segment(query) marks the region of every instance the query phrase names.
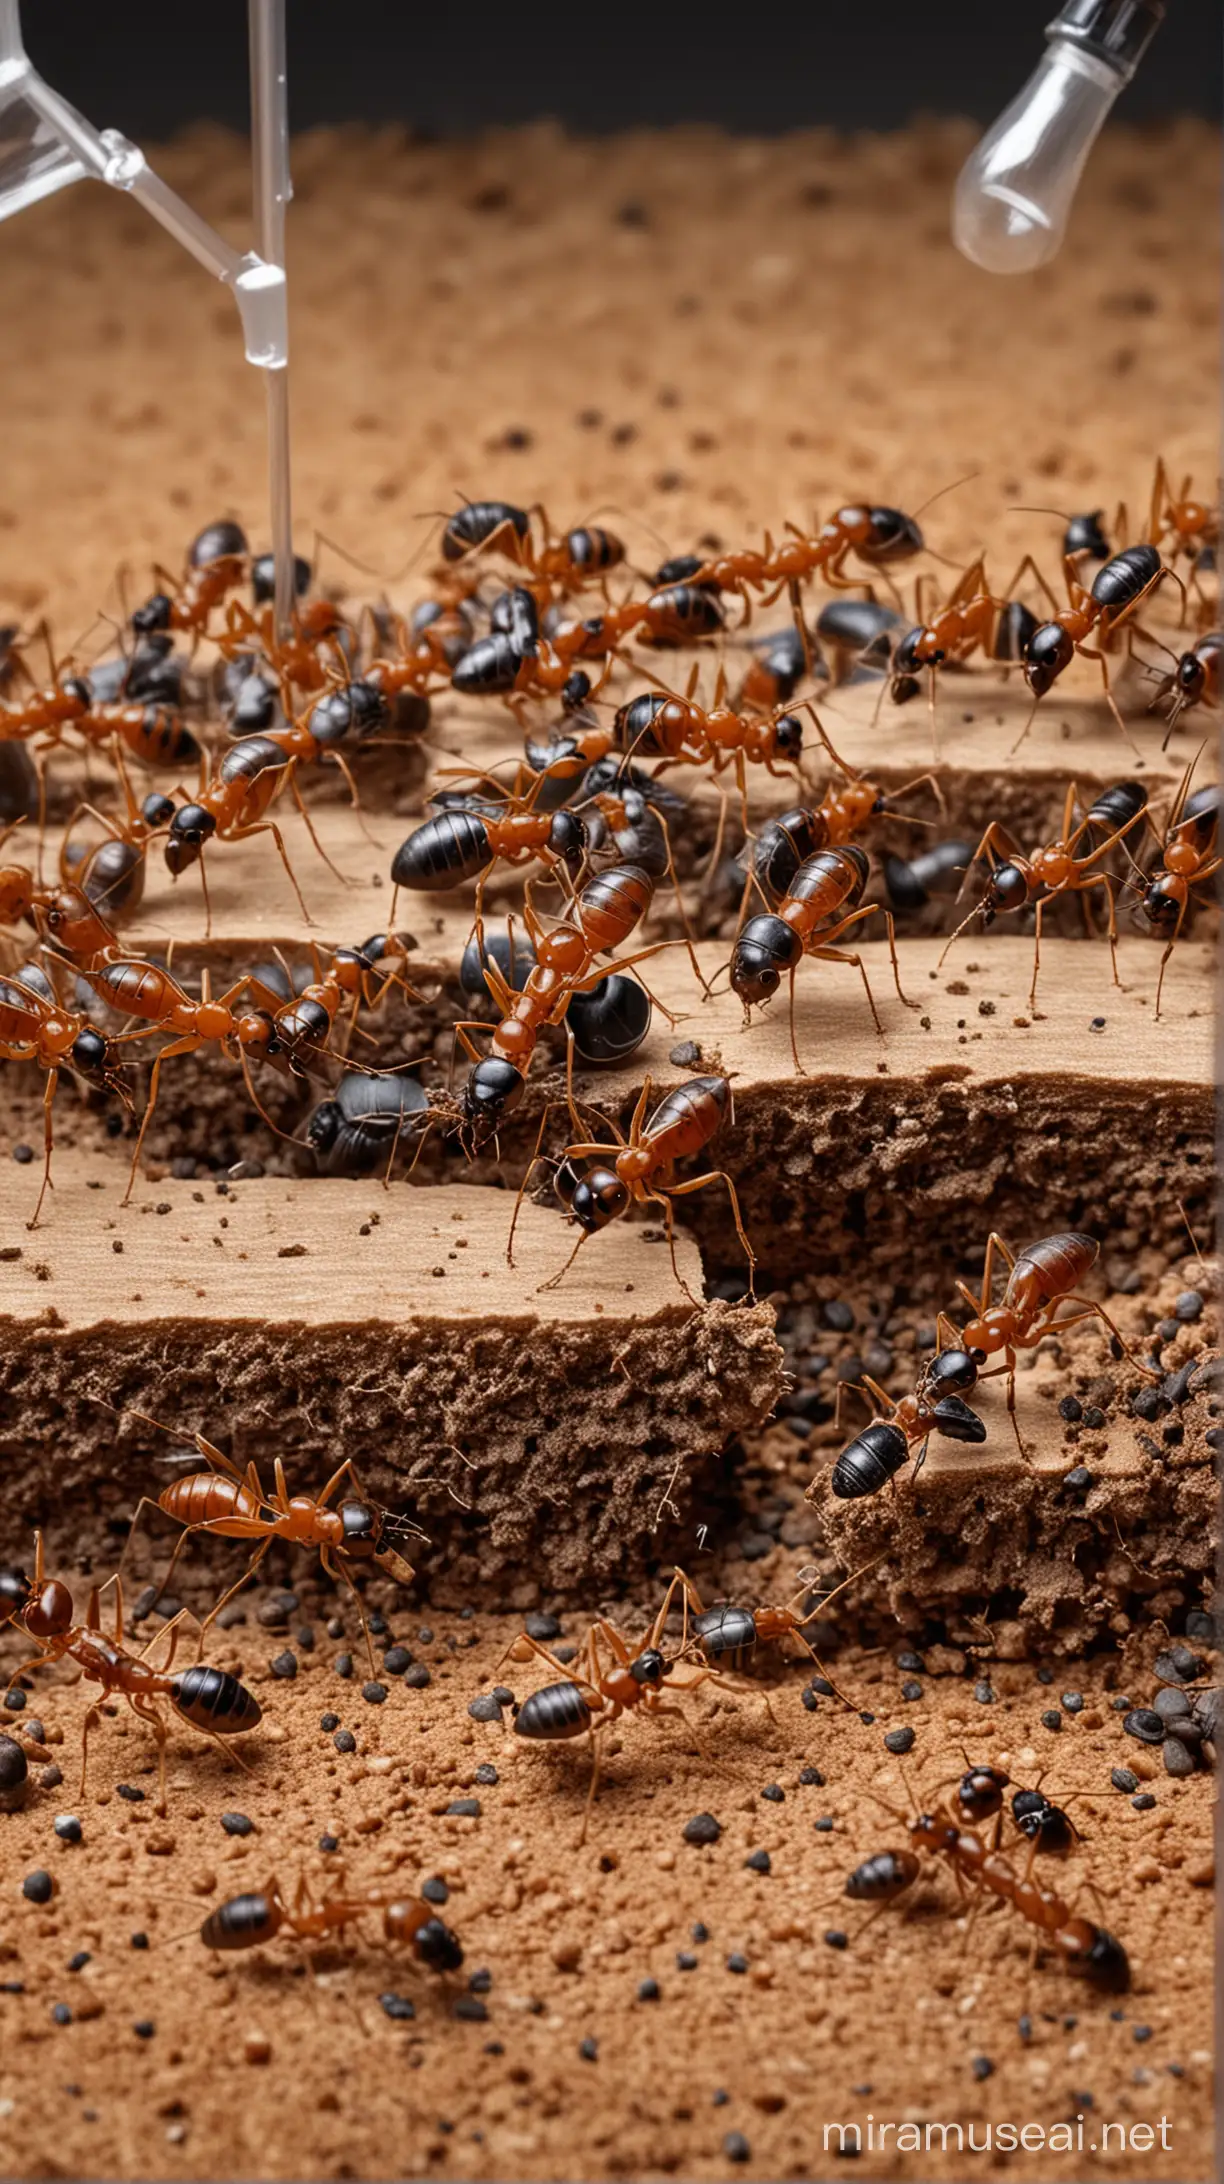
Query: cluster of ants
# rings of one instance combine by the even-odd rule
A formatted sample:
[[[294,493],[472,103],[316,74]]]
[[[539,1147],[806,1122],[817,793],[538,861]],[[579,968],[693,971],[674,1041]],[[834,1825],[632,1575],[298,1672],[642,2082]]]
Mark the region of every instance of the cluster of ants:
[[[555,1744],[586,1738],[593,1762],[578,1842],[584,1842],[600,1778],[601,1736],[626,1716],[687,1718],[675,1700],[706,1685],[729,1690],[762,1645],[793,1646],[822,1673],[822,1687],[853,1711],[853,1703],[827,1676],[806,1631],[864,1571],[813,1597],[810,1571],[790,1601],[754,1609],[726,1602],[707,1609],[693,1580],[677,1566],[645,1638],[631,1643],[606,1615],[595,1620],[569,1663],[524,1631],[499,1662],[541,1660],[556,1677],[513,1705],[513,1732],[529,1742]],[[42,1533],[38,1533],[33,1574],[14,1567],[0,1572],[0,1625],[13,1624],[37,1650],[10,1675],[14,1683],[30,1670],[66,1660],[101,1691],[82,1723],[80,1790],[85,1794],[90,1734],[112,1699],[123,1699],[157,1741],[160,1813],[167,1810],[165,1755],[169,1732],[164,1707],[247,1766],[231,1740],[258,1727],[260,1704],[234,1675],[202,1662],[176,1671],[174,1661],[185,1609],[178,1609],[139,1654],[126,1643],[122,1577],[92,1586],[84,1622],[78,1622],[71,1588],[45,1572]],[[969,1764],[953,1799],[935,1814],[915,1812],[907,1824],[911,1848],[876,1852],[845,1880],[846,1897],[881,1909],[915,1885],[925,1852],[947,1861],[960,1893],[1005,1901],[1088,1982],[1112,1994],[1127,1990],[1130,1966],[1121,1943],[1032,1876],[1037,1854],[1065,1857],[1077,1835],[1068,1814],[1035,1787],[1015,1791],[1012,1816],[1030,1851],[1023,1873],[1000,1847],[1000,1820],[990,1843],[977,1830],[1000,1813],[1010,1778],[996,1766]],[[170,1580],[185,1541],[202,1533],[254,1542],[247,1568],[198,1625],[198,1651],[202,1656],[207,1630],[257,1570],[274,1542],[314,1547],[329,1575],[350,1587],[374,1673],[370,1633],[354,1574],[377,1568],[406,1585],[415,1574],[394,1543],[416,1529],[370,1500],[349,1461],[341,1465],[318,1494],[290,1494],[279,1458],[272,1493],[265,1494],[253,1463],[244,1472],[201,1434],[192,1436],[204,1468],[176,1479],[152,1504],[182,1528],[157,1596]],[[351,1886],[343,1870],[330,1870],[314,1886],[302,1875],[289,1891],[273,1876],[262,1888],[228,1898],[208,1912],[198,1931],[205,1948],[228,1955],[266,1944],[283,1934],[318,1943],[380,1913],[382,1938],[434,1973],[462,1966],[463,1946],[428,1901],[388,1885]],[[664,1651],[667,1623],[678,1607],[683,1625],[674,1651]],[[113,1633],[103,1630],[101,1599],[113,1592]],[[149,1657],[165,1640],[169,1646],[159,1663]]]
[[[1111,708],[1109,656],[1143,632],[1136,613],[1167,578],[1200,604],[1216,544],[1216,514],[1158,466],[1145,538],[1112,551],[1097,514],[1069,519],[1063,541],[1068,604],[1060,605],[1029,556],[998,594],[980,557],[916,627],[874,593],[926,545],[916,517],[891,507],[847,503],[820,526],[748,549],[667,560],[638,594],[612,602],[609,579],[628,568],[622,541],[593,525],[555,534],[543,513],[496,501],[467,502],[446,520],[428,595],[410,615],[310,598],[311,569],[300,561],[291,626],[274,622],[271,568],[231,520],[211,524],[194,540],[184,569],[130,614],[123,653],[83,676],[62,666],[39,688],[17,631],[4,633],[0,756],[32,766],[39,811],[45,813],[47,760],[66,747],[111,759],[122,809],[77,808],[50,880],[18,860],[0,865],[0,925],[35,927],[40,953],[0,975],[0,1059],[31,1062],[45,1073],[44,1164],[36,1223],[51,1179],[52,1110],[61,1071],[131,1106],[125,1060],[152,1056],[127,1193],[134,1185],[166,1062],[210,1046],[237,1059],[256,1110],[283,1139],[258,1092],[262,1068],[303,1083],[344,1067],[301,1138],[327,1173],[389,1173],[400,1142],[440,1130],[474,1155],[521,1104],[545,1033],[565,1034],[571,1141],[553,1164],[556,1193],[581,1245],[636,1202],[661,1205],[672,1245],[672,1201],[722,1179],[751,1273],[753,1256],[726,1171],[674,1181],[675,1164],[705,1152],[731,1113],[729,1082],[719,1074],[683,1082],[651,1110],[647,1078],[626,1139],[602,1119],[594,1137],[573,1096],[574,1061],[625,1063],[646,1038],[653,1006],[641,965],[671,941],[637,942],[661,882],[670,879],[699,991],[709,996],[675,870],[672,834],[688,808],[664,776],[696,768],[718,795],[717,866],[733,780],[745,839],[737,936],[725,972],[748,1017],[789,981],[791,1047],[798,1072],[794,979],[806,956],[857,968],[877,1033],[884,1030],[863,959],[844,945],[868,918],[883,919],[896,994],[905,1006],[893,916],[986,877],[965,923],[1033,908],[1035,1007],[1044,911],[1059,896],[1106,902],[1115,982],[1118,887],[1134,886],[1145,922],[1165,941],[1157,989],[1191,907],[1218,870],[1218,790],[1191,787],[1192,767],[1159,824],[1139,783],[1121,780],[1084,807],[1069,787],[1060,838],[1026,851],[996,822],[977,844],[941,840],[917,857],[884,861],[886,900],[866,900],[871,867],[860,837],[935,775],[889,793],[842,760],[799,681],[881,672],[881,694],[900,704],[943,671],[977,656],[1023,674],[1037,706],[1077,653],[1099,662]],[[206,967],[194,992],[164,962],[131,953],[116,929],[140,905],[155,844],[172,876],[199,869],[209,938],[208,861],[232,842],[268,836],[310,921],[274,807],[287,793],[329,865],[301,785],[306,771],[334,764],[358,798],[352,765],[364,747],[424,735],[442,691],[502,698],[528,732],[512,778],[455,768],[434,787],[432,813],[395,852],[389,926],[357,946],[317,950],[305,980],[280,962],[245,972],[214,998]],[[460,981],[486,1013],[453,1025],[469,1069],[458,1090],[426,1091],[409,1068],[385,1072],[349,1059],[351,1038],[391,992],[436,1001],[446,978],[395,925],[398,892],[432,893],[475,884],[474,933]],[[792,619],[753,646],[735,702],[720,664],[711,704],[698,702],[699,660],[682,695],[644,668],[629,646],[690,647],[727,635],[727,600],[767,606],[786,596]],[[1173,726],[1190,707],[1219,705],[1219,633],[1207,631],[1160,681]],[[804,738],[813,732],[833,771],[822,795],[752,825],[749,782],[764,772],[808,790]],[[196,648],[214,647],[211,689],[232,740],[211,758],[189,724]],[[486,932],[482,895],[491,872],[530,865],[519,934]],[[182,767],[199,758],[199,788],[137,795],[131,764]],[[599,718],[600,694],[615,666],[629,665],[649,685]],[[534,700],[560,701],[563,722],[544,732],[525,719]],[[1026,579],[1045,591],[1052,616],[1042,623],[1016,594]],[[560,916],[543,918],[532,891],[550,881],[563,891]],[[833,595],[810,624],[803,589],[815,578]],[[1144,867],[1135,851],[1149,833],[1158,855]],[[83,845],[82,820],[103,829]]]

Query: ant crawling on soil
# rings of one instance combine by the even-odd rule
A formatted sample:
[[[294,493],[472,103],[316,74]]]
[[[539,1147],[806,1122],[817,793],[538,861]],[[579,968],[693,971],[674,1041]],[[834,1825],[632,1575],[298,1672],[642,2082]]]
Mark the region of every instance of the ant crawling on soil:
[[[200,1928],[200,1940],[214,1952],[233,1953],[271,1942],[282,1931],[301,1941],[322,1941],[377,1911],[382,1913],[382,1935],[387,1943],[409,1946],[418,1963],[435,1973],[458,1971],[465,1958],[458,1938],[425,1900],[387,1887],[362,1887],[350,1892],[343,1873],[329,1874],[321,1891],[313,1892],[303,1876],[289,1897],[274,1876],[260,1890],[231,1897],[210,1912]]]
[[[525,1633],[513,1641],[501,1661],[527,1662],[536,1656],[561,1675],[562,1680],[542,1686],[513,1708],[515,1734],[531,1741],[560,1742],[586,1735],[590,1742],[592,1769],[579,1843],[584,1842],[600,1778],[600,1750],[596,1737],[627,1713],[638,1713],[652,1721],[666,1715],[688,1721],[680,1706],[666,1702],[664,1686],[683,1695],[707,1684],[722,1688],[725,1681],[706,1663],[685,1662],[681,1654],[669,1658],[661,1650],[661,1638],[675,1598],[688,1582],[676,1572],[645,1640],[634,1649],[606,1616],[593,1622],[579,1650],[575,1675],[544,1644]],[[676,1680],[677,1671],[683,1671],[685,1681]]]
[[[109,1039],[82,1012],[61,1007],[49,980],[34,966],[28,966],[18,976],[0,975],[0,1061],[30,1061],[47,1073],[44,1100],[44,1172],[38,1200],[28,1228],[36,1228],[51,1179],[53,1144],[53,1107],[61,1072],[67,1068],[89,1086],[118,1097],[130,1110],[132,1095],[120,1071],[118,1048],[124,1037]]]
[[[1030,733],[1039,703],[1077,653],[1100,662],[1106,700],[1120,730],[1131,741],[1112,694],[1106,654],[1119,630],[1129,623],[1142,635],[1147,636],[1132,619],[1139,606],[1169,576],[1185,594],[1180,577],[1162,561],[1156,546],[1141,544],[1125,549],[1103,565],[1088,590],[1078,582],[1070,560],[1064,563],[1069,604],[1032,634],[1024,650],[1024,675],[1035,702],[1013,752],[1018,751]],[[1095,647],[1087,642],[1094,632],[1099,641]]]
[[[1138,783],[1122,783],[1104,791],[1079,821],[1072,824],[1079,793],[1074,781],[1068,786],[1059,838],[1024,855],[1019,851],[1009,831],[999,821],[990,822],[969,865],[962,891],[974,866],[986,856],[993,859],[984,895],[949,937],[938,962],[941,967],[950,949],[976,917],[988,929],[997,916],[1035,906],[1034,961],[1028,1007],[1035,1010],[1043,915],[1047,902],[1062,894],[1078,894],[1088,916],[1086,897],[1092,889],[1103,888],[1107,900],[1113,983],[1120,986],[1117,958],[1116,882],[1100,863],[1145,818],[1148,798]],[[1084,853],[1081,845],[1104,825],[1111,829]]]
[[[136,1715],[150,1727],[158,1747],[159,1813],[167,1810],[165,1756],[168,1728],[158,1701],[166,1700],[180,1719],[217,1741],[250,1731],[262,1720],[259,1703],[233,1675],[203,1664],[171,1672],[183,1609],[166,1623],[140,1655],[125,1647],[122,1583],[118,1575],[91,1589],[84,1625],[76,1623],[73,1596],[65,1582],[45,1578],[42,1531],[36,1533],[35,1569],[25,1600],[10,1615],[40,1650],[9,1677],[12,1683],[29,1670],[67,1658],[76,1664],[85,1680],[101,1685],[103,1694],[123,1697]],[[102,1698],[90,1707],[83,1720],[80,1795],[85,1793],[89,1735],[105,1710]],[[115,1614],[111,1639],[102,1634],[100,1604],[102,1592],[113,1585]],[[168,1636],[170,1650],[160,1667],[147,1659],[152,1647]]]
[[[855,1711],[854,1702],[838,1689],[804,1632],[840,1595],[876,1565],[872,1562],[853,1572],[801,1614],[798,1605],[811,1595],[816,1572],[802,1572],[800,1585],[787,1603],[750,1609],[733,1603],[722,1603],[706,1610],[694,1582],[677,1566],[672,1583],[680,1586],[684,1613],[683,1651],[695,1644],[706,1662],[740,1672],[747,1667],[758,1644],[776,1644],[781,1648],[792,1639],[810,1659],[843,1704]]]
[[[894,1403],[876,1381],[864,1373],[862,1385],[882,1412],[841,1451],[828,1480],[833,1494],[840,1499],[859,1499],[877,1493],[896,1476],[915,1443],[922,1442],[911,1478],[916,1479],[924,1461],[930,1434],[937,1433],[954,1441],[979,1445],[987,1439],[985,1424],[962,1398],[977,1383],[979,1363],[966,1347],[944,1348],[925,1365],[915,1391]],[[807,1498],[814,1499],[822,1482],[823,1473],[807,1488]]]
[[[1218,850],[1220,792],[1217,785],[1206,786],[1191,795],[1189,791],[1196,757],[1183,776],[1164,830],[1159,864],[1142,885],[1141,913],[1157,934],[1168,937],[1161,959],[1156,998],[1156,1015],[1159,1019],[1165,971],[1194,898],[1194,890],[1216,876],[1223,861]]]
[[[1030,1831],[1029,1859],[1022,1873],[1007,1855],[965,1824],[965,1796],[957,1804],[933,1813],[914,1811],[911,1816],[885,1805],[895,1818],[906,1822],[913,1849],[883,1851],[864,1861],[848,1875],[843,1893],[853,1901],[874,1903],[872,1918],[911,1887],[921,1875],[921,1851],[944,1859],[951,1869],[960,1895],[973,1891],[972,1917],[981,1903],[991,1897],[1006,1903],[1034,1929],[1034,1949],[1045,1939],[1057,1950],[1064,1963],[1102,1993],[1119,1994],[1129,1991],[1130,1969],[1125,1948],[1109,1931],[1077,1914],[1074,1904],[1031,1877],[1039,1845],[1036,1833]],[[992,1769],[976,1768],[961,1780],[961,1793],[968,1793],[968,1805],[983,1804],[997,1812],[993,1799],[1007,1782]]]
[[[190,546],[184,575],[178,582],[155,564],[153,576],[164,579],[169,588],[155,593],[131,614],[131,628],[140,636],[173,631],[188,632],[197,640],[208,635],[210,616],[232,590],[245,580],[250,563],[248,540],[238,523],[221,520],[204,527]]]
[[[628,1211],[631,1203],[662,1205],[675,1280],[693,1305],[698,1304],[680,1275],[676,1258],[672,1203],[721,1181],[726,1184],[737,1233],[748,1263],[750,1298],[756,1259],[743,1225],[734,1182],[723,1168],[678,1184],[670,1180],[674,1162],[704,1151],[726,1121],[734,1122],[731,1088],[726,1076],[695,1078],[676,1086],[645,1120],[652,1082],[646,1078],[634,1110],[626,1140],[617,1132],[616,1146],[597,1140],[575,1142],[564,1150],[553,1179],[556,1194],[581,1233],[563,1267],[540,1288],[558,1288],[587,1240]],[[518,1192],[507,1248],[507,1260],[512,1265],[513,1232],[549,1117],[546,1108],[535,1153]]]
[[[905,1007],[920,1008],[901,989],[892,913],[885,905],[860,901],[871,869],[865,851],[852,844],[821,850],[801,864],[777,910],[750,918],[738,933],[730,963],[730,984],[744,1005],[745,1025],[750,1021],[752,1006],[768,1001],[778,989],[783,971],[789,972],[790,1038],[796,1074],[806,1075],[798,1051],[794,1009],[795,974],[804,956],[848,964],[860,973],[877,1034],[885,1036],[864,963],[857,953],[845,953],[832,944],[870,915],[880,915],[885,923],[896,992]]]
[[[372,1676],[378,1674],[365,1613],[349,1565],[376,1566],[402,1586],[410,1585],[416,1573],[392,1542],[410,1535],[425,1538],[413,1524],[386,1511],[364,1494],[351,1459],[344,1460],[318,1494],[289,1494],[282,1459],[274,1458],[274,1491],[265,1495],[254,1460],[244,1472],[199,1432],[190,1435],[207,1468],[175,1480],[154,1499],[142,1495],[133,1518],[133,1530],[145,1506],[157,1508],[183,1527],[155,1598],[164,1593],[188,1538],[200,1533],[257,1542],[245,1572],[212,1607],[200,1626],[200,1650],[207,1631],[229,1602],[250,1582],[273,1543],[316,1547],[327,1576],[349,1586],[360,1621]],[[141,1412],[129,1414],[167,1434],[172,1430]],[[335,1499],[346,1482],[349,1490],[337,1504]]]
[[[1212,710],[1219,710],[1221,691],[1220,676],[1221,654],[1224,649],[1224,632],[1213,630],[1202,635],[1192,647],[1177,656],[1162,646],[1174,664],[1171,672],[1158,678],[1158,687],[1149,707],[1149,712],[1168,699],[1167,725],[1161,748],[1165,751],[1183,714],[1200,704]]]

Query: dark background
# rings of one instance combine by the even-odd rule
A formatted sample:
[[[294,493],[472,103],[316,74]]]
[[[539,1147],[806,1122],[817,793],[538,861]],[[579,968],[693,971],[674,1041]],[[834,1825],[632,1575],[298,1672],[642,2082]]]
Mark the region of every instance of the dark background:
[[[815,124],[888,129],[926,111],[992,118],[1031,71],[1058,0],[812,0],[805,5],[689,0],[571,0],[568,6],[516,0],[289,0],[289,78],[293,128],[354,121],[397,122],[442,135],[553,116],[578,132],[697,120],[764,134]],[[96,123],[155,139],[198,117],[245,127],[247,115],[246,7],[236,0],[26,0],[24,25],[29,53],[48,79]],[[1192,110],[1220,118],[1222,24],[1217,0],[1169,0],[1169,15],[1118,110],[1138,120]]]

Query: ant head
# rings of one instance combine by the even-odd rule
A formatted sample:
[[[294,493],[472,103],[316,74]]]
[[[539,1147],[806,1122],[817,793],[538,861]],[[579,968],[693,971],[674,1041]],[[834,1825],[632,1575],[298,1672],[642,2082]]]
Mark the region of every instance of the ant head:
[[[869,509],[870,531],[868,541],[857,548],[861,558],[877,564],[911,558],[924,549],[924,538],[917,521],[895,508],[879,506]]]
[[[773,737],[776,754],[780,757],[797,761],[803,752],[803,728],[801,720],[793,714],[783,714],[774,722]]]
[[[557,1174],[555,1187],[577,1225],[587,1234],[597,1233],[623,1214],[630,1203],[630,1190],[613,1168],[593,1166],[584,1175],[576,1175],[569,1163],[563,1163]]]
[[[463,1088],[462,1105],[464,1116],[483,1134],[492,1132],[506,1115],[513,1111],[521,1101],[525,1090],[525,1081],[521,1071],[512,1063],[497,1055],[488,1055],[473,1066]]]
[[[135,609],[131,617],[131,627],[140,635],[148,635],[169,630],[173,602],[169,595],[159,591]]]
[[[199,804],[189,803],[178,808],[170,820],[164,854],[167,867],[175,877],[198,860],[204,844],[216,831],[216,821],[212,814]]]
[[[104,1035],[92,1026],[85,1026],[75,1037],[71,1050],[71,1066],[82,1076],[98,1081],[106,1077],[110,1062],[110,1046]]]
[[[765,1002],[777,991],[783,970],[792,968],[802,955],[802,941],[793,928],[779,917],[767,914],[749,919],[737,940],[731,961],[730,980],[732,988],[747,1006]]]
[[[1025,875],[1015,863],[1007,862],[997,865],[991,874],[981,908],[983,926],[988,926],[997,914],[1017,911],[1023,908],[1029,899],[1029,887]]]
[[[1142,903],[1142,913],[1158,933],[1174,932],[1185,901],[1185,886],[1176,874],[1163,873],[1144,889]]]
[[[22,1614],[24,1625],[31,1636],[40,1640],[51,1640],[63,1635],[72,1627],[74,1612],[72,1595],[67,1585],[57,1580],[48,1580],[27,1601]]]
[[[412,1945],[415,1956],[432,1971],[454,1971],[460,1968],[464,1960],[463,1949],[455,1933],[437,1917],[432,1917],[417,1929],[413,1936]]]
[[[269,1060],[275,1061],[285,1052],[273,1016],[264,1009],[247,1009],[236,1017],[235,1030],[239,1046],[247,1051],[257,1051]]]
[[[918,678],[912,675],[896,675],[890,680],[889,691],[890,699],[894,704],[899,705],[910,702],[920,694],[921,684]]]
[[[321,1102],[315,1107],[306,1124],[305,1136],[310,1147],[318,1154],[328,1153],[334,1145],[344,1120],[341,1108],[335,1100]]]
[[[353,1557],[374,1557],[381,1533],[380,1513],[372,1506],[360,1500],[354,1499],[343,1502],[339,1510],[342,1538],[340,1543],[345,1553]]]
[[[1176,688],[1186,705],[1196,703],[1203,695],[1207,680],[1206,664],[1197,652],[1192,650],[1184,653],[1178,658],[1174,678]]]
[[[630,1674],[638,1684],[657,1688],[670,1672],[673,1665],[657,1648],[648,1648],[638,1655],[630,1665]]]
[[[1026,682],[1035,699],[1045,695],[1073,657],[1074,647],[1071,639],[1060,623],[1050,622],[1038,627],[1029,639],[1024,656],[1024,673]]]
[[[227,558],[246,557],[249,551],[246,535],[236,522],[224,519],[209,524],[197,535],[188,551],[188,563],[192,568],[201,569]]]
[[[141,806],[141,817],[146,826],[153,829],[161,829],[169,825],[174,816],[175,806],[172,799],[159,792],[151,792],[144,800]]]
[[[572,875],[581,869],[587,855],[587,834],[583,821],[573,812],[563,809],[553,815],[549,830],[548,845],[553,854],[560,858]]]

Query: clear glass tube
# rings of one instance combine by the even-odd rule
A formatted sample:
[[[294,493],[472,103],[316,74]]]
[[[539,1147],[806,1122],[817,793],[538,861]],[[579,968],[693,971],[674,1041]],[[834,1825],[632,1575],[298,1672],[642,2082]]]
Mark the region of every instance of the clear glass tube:
[[[953,236],[963,254],[987,270],[1004,273],[1029,271],[1052,259],[1060,247],[1082,169],[1100,129],[1126,79],[1123,74],[1095,54],[1064,39],[1053,38],[1030,81],[982,139],[960,173],[954,198]]]

